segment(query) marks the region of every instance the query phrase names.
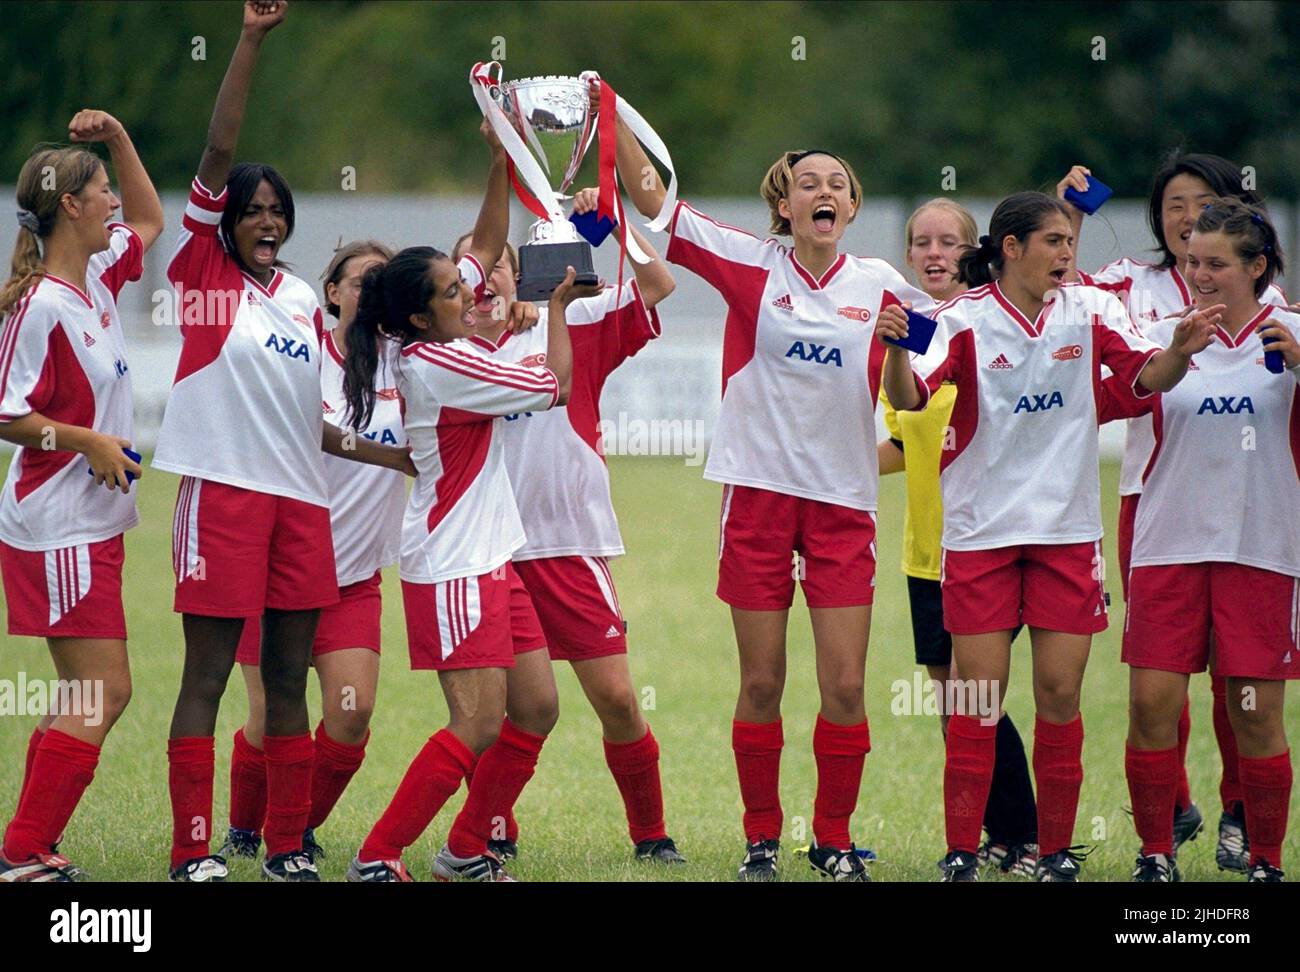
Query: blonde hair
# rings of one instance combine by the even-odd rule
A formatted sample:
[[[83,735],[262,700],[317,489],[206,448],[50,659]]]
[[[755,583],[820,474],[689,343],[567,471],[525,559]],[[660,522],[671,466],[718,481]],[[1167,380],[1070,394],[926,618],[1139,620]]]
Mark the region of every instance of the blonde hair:
[[[25,162],[18,179],[16,200],[20,209],[33,214],[38,222],[36,230],[20,225],[11,262],[11,275],[0,291],[0,316],[9,313],[31,286],[45,272],[39,242],[49,236],[55,225],[63,194],[77,195],[104,166],[97,156],[82,148],[69,146],[38,149]],[[53,187],[48,186],[52,174]]]
[[[451,256],[453,261],[458,261],[463,257],[467,242],[472,239],[473,233],[467,232],[458,238],[453,248]],[[514,246],[507,241],[504,252],[511,264],[514,273],[518,275],[519,269],[518,255]],[[484,267],[485,272],[491,274],[491,268]]]
[[[791,227],[788,219],[780,215],[778,203],[783,199],[787,199],[793,179],[792,172],[793,166],[810,154],[824,154],[838,162],[844,169],[849,181],[851,199],[855,205],[854,216],[862,198],[862,186],[853,169],[847,161],[832,153],[816,150],[792,150],[786,152],[769,168],[760,185],[760,194],[770,208],[770,232],[776,235],[791,236]]]
[[[913,233],[915,221],[924,212],[930,209],[938,209],[953,215],[957,220],[962,244],[975,246],[979,235],[976,222],[972,214],[965,207],[949,198],[938,197],[929,200],[916,208],[908,218],[905,225],[905,250],[909,250],[913,242]]]
[[[325,301],[325,311],[337,319],[340,313],[339,305],[331,301],[328,295],[328,287],[331,283],[337,286],[348,261],[355,257],[372,254],[381,257],[386,262],[393,258],[393,250],[382,242],[372,239],[355,240],[343,245],[341,239],[330,262],[321,276],[322,284],[322,295]]]

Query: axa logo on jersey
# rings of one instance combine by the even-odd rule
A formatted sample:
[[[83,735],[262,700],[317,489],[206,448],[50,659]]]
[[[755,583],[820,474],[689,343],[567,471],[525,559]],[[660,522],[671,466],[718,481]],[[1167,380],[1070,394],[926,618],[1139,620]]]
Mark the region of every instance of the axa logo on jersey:
[[[1021,395],[1014,409],[1013,414],[1022,412],[1031,413],[1049,410],[1054,407],[1063,406],[1063,398],[1060,391],[1054,391],[1050,393]]]
[[[1208,413],[1216,415],[1229,414],[1255,413],[1252,400],[1249,396],[1243,396],[1239,398],[1235,396],[1216,396],[1214,397],[1205,397],[1197,412],[1197,416]]]
[[[388,428],[361,433],[363,438],[372,441],[377,441],[384,445],[398,445],[398,441],[394,433]]]
[[[842,367],[842,361],[840,349],[796,340],[785,354],[786,359],[793,357],[803,361],[809,361],[821,364],[833,364],[837,367]]]
[[[306,342],[300,342],[272,333],[264,344],[264,348],[270,348],[284,355],[310,362],[310,352]]]

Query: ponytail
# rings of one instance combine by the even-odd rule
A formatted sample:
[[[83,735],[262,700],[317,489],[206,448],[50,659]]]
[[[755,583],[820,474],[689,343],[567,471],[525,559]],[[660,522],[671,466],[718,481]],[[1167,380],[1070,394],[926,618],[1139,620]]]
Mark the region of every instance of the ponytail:
[[[375,395],[374,387],[379,355],[379,341],[388,339],[382,329],[386,314],[382,282],[383,265],[371,267],[364,275],[356,315],[347,332],[347,351],[344,364],[344,390],[349,425],[357,429],[366,429],[373,414]]]
[[[1001,277],[1003,270],[1003,242],[1008,235],[1023,243],[1053,215],[1058,214],[1069,218],[1069,210],[1060,199],[1038,192],[1020,192],[1004,198],[997,206],[990,220],[989,234],[979,238],[979,246],[965,249],[958,261],[958,279],[970,286],[978,286],[989,283]]]
[[[96,155],[80,147],[38,149],[27,159],[19,175],[16,194],[19,228],[11,262],[11,274],[0,290],[0,317],[10,313],[22,297],[45,272],[40,242],[53,232],[58,215],[60,202],[64,194],[77,195],[102,168],[102,163]]]

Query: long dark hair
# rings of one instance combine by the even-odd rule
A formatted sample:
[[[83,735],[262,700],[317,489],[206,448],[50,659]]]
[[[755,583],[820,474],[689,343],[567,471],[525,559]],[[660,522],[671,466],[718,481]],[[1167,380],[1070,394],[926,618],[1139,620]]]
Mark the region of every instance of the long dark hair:
[[[273,167],[259,163],[240,163],[231,169],[226,182],[227,197],[220,223],[220,238],[226,250],[243,271],[251,274],[252,270],[244,264],[235,245],[234,228],[263,180],[268,182],[277,196],[285,214],[286,232],[282,245],[292,236],[295,223],[295,210],[292,194],[286,181]],[[277,258],[274,266],[281,267],[288,266]]]
[[[1180,174],[1192,175],[1206,182],[1214,194],[1222,198],[1236,198],[1249,205],[1263,207],[1263,199],[1253,190],[1244,188],[1241,167],[1217,155],[1201,153],[1186,153],[1180,148],[1175,148],[1166,156],[1154,177],[1147,212],[1148,223],[1162,257],[1158,268],[1169,269],[1175,266],[1176,260],[1165,239],[1162,219],[1163,195],[1170,181]]]
[[[1232,240],[1234,252],[1245,264],[1262,255],[1266,260],[1265,272],[1255,281],[1255,297],[1261,297],[1271,282],[1284,272],[1283,256],[1278,235],[1266,211],[1260,206],[1251,206],[1235,198],[1217,199],[1203,209],[1194,227],[1197,233],[1221,232]]]
[[[448,256],[433,247],[417,246],[402,249],[385,264],[372,267],[364,274],[356,316],[348,330],[347,349],[344,365],[344,392],[347,403],[350,424],[357,429],[366,428],[373,414],[375,377],[378,366],[380,342],[386,340],[406,344],[418,333],[410,322],[410,316],[426,312],[435,292],[431,263]]]
[[[1002,243],[1006,236],[1012,236],[1023,243],[1030,235],[1041,227],[1051,215],[1059,214],[1069,218],[1069,210],[1061,200],[1040,192],[1027,191],[1013,194],[1003,199],[996,208],[991,218],[988,235],[980,237],[979,246],[966,247],[958,261],[958,279],[970,286],[977,286],[989,283],[999,278],[1003,271]]]

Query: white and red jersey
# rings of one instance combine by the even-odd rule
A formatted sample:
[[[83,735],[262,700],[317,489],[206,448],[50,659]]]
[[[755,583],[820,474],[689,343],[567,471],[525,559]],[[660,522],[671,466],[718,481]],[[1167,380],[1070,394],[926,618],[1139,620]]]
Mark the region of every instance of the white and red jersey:
[[[1136,334],[1122,305],[1110,294],[1090,286],[1066,285],[1031,323],[1006,297],[996,282],[972,289],[941,306],[935,316],[940,325],[929,352],[916,366],[933,389],[946,379],[957,383],[957,397],[951,419],[951,443],[946,443],[939,463],[944,512],[943,547],[954,550],[980,550],[1027,544],[1064,544],[1098,540],[1101,536],[1097,429],[1103,364],[1131,388],[1145,364],[1160,348]]]
[[[327,507],[328,503],[321,449],[322,421],[320,381],[322,314],[310,285],[277,269],[266,288],[242,271],[220,242],[218,230],[227,190],[215,197],[195,178],[185,212],[178,248],[166,272],[176,291],[176,312],[184,343],[162,423],[153,465],[160,469]]]
[[[1190,287],[1176,266],[1167,268],[1125,257],[1108,264],[1094,274],[1078,273],[1082,282],[1114,293],[1126,307],[1134,324],[1142,332],[1158,321],[1180,312],[1193,304]],[[1155,445],[1151,416],[1145,415],[1127,420],[1125,448],[1121,466],[1119,495],[1132,495],[1142,492],[1142,476]],[[1264,301],[1285,307],[1287,303],[1284,293],[1274,285],[1269,285]]]
[[[886,261],[842,255],[818,279],[799,264],[793,249],[714,221],[679,201],[673,217],[666,258],[696,273],[720,292],[728,306],[723,348],[722,404],[704,476],[710,480],[753,487],[874,512],[879,484],[874,417],[886,347],[872,337],[880,308],[907,300],[919,313],[928,313],[935,303],[926,294],[910,285]]]
[[[344,587],[369,579],[379,570],[397,563],[406,493],[405,476],[402,472],[326,454],[324,458],[338,585]],[[373,413],[366,429],[355,433],[380,445],[403,447],[407,444],[395,374],[396,353],[389,342],[380,342]],[[324,420],[345,429],[349,428],[344,390],[344,360],[331,331],[324,334],[320,382]]]
[[[1212,561],[1232,562],[1300,578],[1300,400],[1295,373],[1273,374],[1264,367],[1264,350],[1256,329],[1271,317],[1300,335],[1300,316],[1268,305],[1233,338],[1220,328],[1212,344],[1194,356],[1192,368],[1175,388],[1156,397],[1151,405],[1156,447],[1145,474],[1136,517],[1132,567]],[[1168,340],[1176,321],[1160,321],[1148,330],[1155,340]]]
[[[554,374],[546,367],[526,367],[490,359],[466,340],[447,343],[417,342],[402,348],[395,370],[404,410],[403,420],[418,473],[403,518],[399,574],[405,582],[428,584],[484,574],[506,563],[526,539],[505,465],[502,437],[496,431],[498,416],[553,408],[560,388]],[[485,282],[479,266],[470,258],[462,258],[459,265],[463,277],[479,297]]]
[[[505,416],[496,429],[505,446],[505,461],[528,542],[513,555],[514,561],[563,556],[613,557],[624,553],[601,444],[599,402],[605,381],[616,368],[661,333],[658,315],[646,307],[634,282],[590,298],[573,301],[566,314],[573,351],[571,391],[567,405],[543,413],[523,412]],[[477,337],[469,339],[496,360],[529,366],[542,365],[546,359],[549,321],[544,307],[538,325],[519,335],[504,331],[496,343]]]
[[[144,248],[140,237],[126,224],[111,223],[109,248],[89,257],[85,291],[49,273],[43,274],[19,301],[0,329],[0,422],[9,422],[35,412],[52,420],[131,440],[133,436],[133,400],[123,332],[115,301],[124,285],[141,277]],[[31,551],[50,550],[98,542],[114,537],[138,523],[135,491],[125,495],[97,484],[83,455],[72,451],[19,447],[12,458],[0,503],[0,540],[16,548]]]

